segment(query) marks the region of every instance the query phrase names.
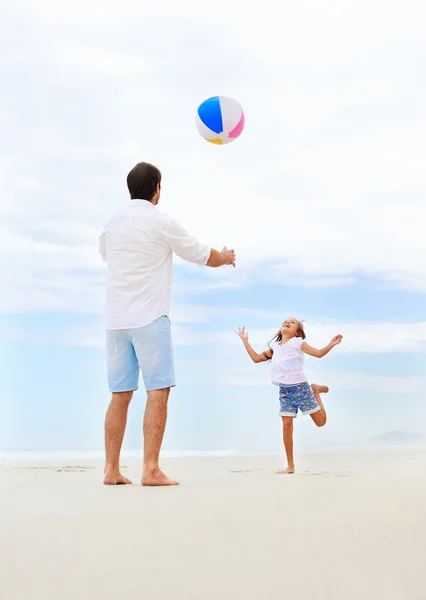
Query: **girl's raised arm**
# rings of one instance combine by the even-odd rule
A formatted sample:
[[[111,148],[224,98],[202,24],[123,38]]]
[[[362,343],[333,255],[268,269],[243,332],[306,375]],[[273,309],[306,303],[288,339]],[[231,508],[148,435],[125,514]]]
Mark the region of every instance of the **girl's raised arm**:
[[[317,358],[321,358],[328,354],[335,346],[341,343],[343,335],[336,335],[330,342],[327,346],[321,349],[317,349],[311,346],[307,342],[303,342],[301,346],[302,351],[309,355]]]
[[[255,351],[251,346],[248,341],[248,332],[245,331],[245,326],[241,327],[236,331],[237,335],[241,338],[246,349],[251,359],[256,363],[264,362],[272,358],[273,350],[269,349],[259,354],[255,352]]]

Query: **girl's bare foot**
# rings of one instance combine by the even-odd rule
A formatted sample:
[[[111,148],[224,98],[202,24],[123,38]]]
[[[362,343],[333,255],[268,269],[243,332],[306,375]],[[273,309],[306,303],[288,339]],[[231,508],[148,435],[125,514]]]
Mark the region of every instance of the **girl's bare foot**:
[[[293,474],[295,473],[295,469],[294,464],[293,466],[289,466],[285,469],[282,469],[276,472],[278,474]]]
[[[163,486],[176,486],[180,484],[176,481],[170,480],[159,468],[151,470],[145,470],[143,474],[142,481],[142,486],[150,486],[154,487]]]
[[[327,393],[329,392],[329,388],[327,386],[321,385],[313,384],[312,383],[311,388],[314,394],[318,394]]]
[[[104,485],[127,485],[132,483],[133,482],[129,479],[123,476],[119,473],[111,473],[105,472]]]

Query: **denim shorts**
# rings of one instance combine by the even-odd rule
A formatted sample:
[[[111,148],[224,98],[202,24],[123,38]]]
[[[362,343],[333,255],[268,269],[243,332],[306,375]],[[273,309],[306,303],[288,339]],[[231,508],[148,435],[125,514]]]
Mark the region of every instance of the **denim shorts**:
[[[299,409],[303,415],[309,415],[319,411],[321,409],[316,400],[311,388],[307,382],[293,385],[279,385],[280,416],[296,417]]]
[[[112,330],[106,330],[106,346],[108,383],[110,392],[134,391],[138,389],[139,379],[139,371],[141,371],[146,391],[151,391],[175,386],[174,364],[170,322],[167,316],[163,315],[144,327],[128,329]]]

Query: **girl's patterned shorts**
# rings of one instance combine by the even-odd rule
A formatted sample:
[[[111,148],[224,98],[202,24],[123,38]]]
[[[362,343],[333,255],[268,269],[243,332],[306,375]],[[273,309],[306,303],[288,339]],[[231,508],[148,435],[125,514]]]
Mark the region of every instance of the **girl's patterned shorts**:
[[[311,388],[307,382],[293,385],[286,385],[280,384],[279,388],[280,416],[296,417],[299,409],[303,415],[309,415],[319,411],[321,409],[316,400]]]

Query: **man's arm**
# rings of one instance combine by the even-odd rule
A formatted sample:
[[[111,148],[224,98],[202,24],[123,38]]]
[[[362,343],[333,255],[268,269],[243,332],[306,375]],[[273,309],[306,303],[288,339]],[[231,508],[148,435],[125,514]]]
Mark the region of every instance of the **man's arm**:
[[[220,252],[200,242],[194,237],[189,234],[177,221],[171,220],[165,232],[166,241],[170,249],[182,259],[202,266],[219,267],[225,265],[231,265],[235,266],[235,254],[233,250],[227,250],[226,247]]]

